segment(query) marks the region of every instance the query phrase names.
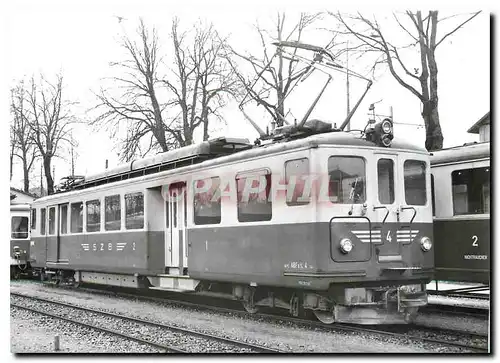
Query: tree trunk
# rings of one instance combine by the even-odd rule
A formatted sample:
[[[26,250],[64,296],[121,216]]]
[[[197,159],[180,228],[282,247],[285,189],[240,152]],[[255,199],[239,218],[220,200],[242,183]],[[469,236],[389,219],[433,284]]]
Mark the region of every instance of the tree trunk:
[[[284,117],[285,115],[285,104],[284,106],[285,98],[285,94],[279,90],[278,89],[277,96],[278,94],[278,98],[277,113],[278,113],[277,118],[277,126],[279,127],[283,126],[283,121],[281,117]]]
[[[47,194],[49,195],[54,193],[54,182],[52,177],[50,168],[51,166],[51,157],[49,157],[45,156],[43,159],[43,163],[44,169],[47,185]]]
[[[10,181],[12,181],[13,173],[13,160],[14,154],[13,156],[13,151],[11,151],[10,158]]]
[[[192,144],[193,142],[193,136],[192,131],[188,128],[184,130],[184,145],[181,146],[187,146]]]
[[[27,161],[25,155],[25,157],[23,160],[23,165],[24,183],[24,192],[30,193],[29,192],[29,173]]]
[[[437,150],[442,149],[443,145],[443,138],[441,129],[439,119],[438,107],[437,102],[431,100],[423,103],[423,109],[422,116],[425,124],[426,130],[426,137],[425,146],[428,151],[433,151]]]

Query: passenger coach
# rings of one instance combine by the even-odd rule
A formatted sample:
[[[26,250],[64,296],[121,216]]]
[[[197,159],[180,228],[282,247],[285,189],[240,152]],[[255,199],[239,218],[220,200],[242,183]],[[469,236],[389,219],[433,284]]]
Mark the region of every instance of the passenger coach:
[[[431,157],[433,190],[434,223],[436,267],[436,280],[468,282],[480,283],[489,285],[490,269],[490,180],[491,176],[490,163],[490,142],[467,145],[441,150],[433,153]]]
[[[432,278],[434,263],[429,156],[425,149],[392,140],[392,123],[386,120],[384,125],[375,129],[391,135],[370,139],[359,133],[333,130],[300,138],[254,146],[243,140],[220,138],[132,162],[86,179],[72,190],[36,200],[33,205],[38,216],[32,232],[32,264],[44,278],[111,285],[227,294],[240,299],[248,311],[255,312],[260,305],[287,308],[292,315],[299,315],[304,309],[313,311],[320,320],[327,322],[389,323],[402,322],[415,314],[418,308],[427,302],[425,286]]]
[[[11,278],[18,278],[21,274],[28,273],[30,269],[29,255],[30,243],[30,204],[10,204],[10,223],[11,227],[10,244],[10,272]],[[33,221],[35,217],[31,215],[31,221]]]

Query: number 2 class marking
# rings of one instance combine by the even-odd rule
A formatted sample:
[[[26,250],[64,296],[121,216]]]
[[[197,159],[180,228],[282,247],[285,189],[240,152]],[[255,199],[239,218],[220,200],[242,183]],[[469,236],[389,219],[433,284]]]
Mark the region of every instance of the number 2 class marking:
[[[473,241],[472,246],[477,247],[478,247],[478,238],[475,234],[473,237],[472,235],[472,239]]]

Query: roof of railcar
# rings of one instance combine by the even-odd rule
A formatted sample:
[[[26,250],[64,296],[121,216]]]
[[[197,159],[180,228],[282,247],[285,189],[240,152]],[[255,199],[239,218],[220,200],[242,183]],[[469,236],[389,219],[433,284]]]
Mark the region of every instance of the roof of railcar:
[[[361,138],[359,134],[344,132],[332,132],[328,133],[318,134],[296,140],[284,142],[276,142],[253,148],[228,155],[219,157],[205,161],[203,164],[212,162],[219,163],[236,160],[243,160],[257,156],[262,156],[279,152],[307,147],[312,147],[320,145],[332,145],[377,148],[373,143]],[[107,171],[87,176],[85,180],[93,180],[103,175],[110,176],[116,173],[121,173],[125,171],[132,171],[145,166],[148,162],[153,163],[159,163],[169,161],[178,157],[186,151],[196,152],[205,146],[205,142],[200,144],[192,145],[166,152],[150,157],[123,164]],[[425,149],[410,143],[394,139],[390,149],[402,149],[411,151],[428,153]],[[381,147],[379,149],[388,149]]]
[[[431,153],[431,165],[435,166],[438,165],[466,161],[472,161],[480,159],[490,158],[490,142],[485,142],[483,143],[477,143],[444,149],[437,151]]]

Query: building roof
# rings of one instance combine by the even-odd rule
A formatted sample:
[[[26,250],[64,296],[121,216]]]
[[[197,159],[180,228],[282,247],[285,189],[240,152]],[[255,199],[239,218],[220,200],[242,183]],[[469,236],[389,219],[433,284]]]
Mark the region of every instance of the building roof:
[[[490,124],[490,111],[488,111],[483,117],[476,122],[473,126],[469,128],[468,133],[473,133],[478,134],[479,132],[479,128],[484,125]]]
[[[16,188],[10,187],[11,194],[12,196],[12,192],[20,193],[31,197],[36,198],[36,196],[32,194]]]

